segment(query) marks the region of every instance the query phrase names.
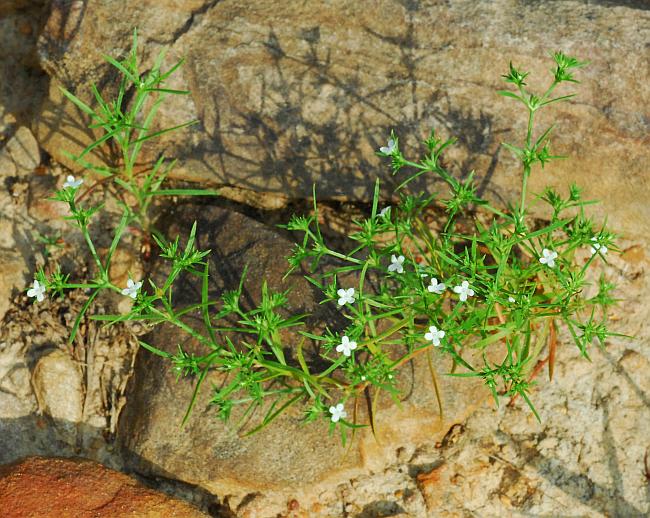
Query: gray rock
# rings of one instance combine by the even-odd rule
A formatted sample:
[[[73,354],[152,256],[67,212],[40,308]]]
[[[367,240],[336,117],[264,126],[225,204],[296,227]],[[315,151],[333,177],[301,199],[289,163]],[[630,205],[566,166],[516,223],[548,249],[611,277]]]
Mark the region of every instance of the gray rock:
[[[77,112],[63,100],[57,88],[62,84],[89,101],[89,83],[93,81],[103,88],[115,84],[116,74],[101,60],[101,53],[117,55],[128,50],[133,26],[139,26],[145,67],[162,48],[169,49],[169,61],[185,55],[187,61],[174,86],[190,88],[190,97],[172,100],[161,112],[161,128],[198,117],[201,123],[162,140],[147,152],[151,158],[161,151],[180,159],[177,174],[209,184],[226,186],[222,194],[266,204],[309,196],[315,183],[320,197],[368,200],[376,177],[394,186],[387,163],[373,154],[395,128],[409,156],[420,157],[422,140],[433,126],[444,135],[460,138],[457,147],[446,154],[446,162],[455,174],[464,176],[475,168],[483,194],[505,200],[519,195],[520,172],[509,152],[500,152],[501,141],[520,141],[525,133],[526,117],[513,100],[497,97],[496,90],[504,87],[501,76],[510,60],[531,71],[531,82],[540,88],[548,82],[549,51],[562,50],[592,63],[577,73],[583,85],[563,88],[557,94],[577,91],[580,97],[566,104],[557,104],[542,117],[542,123],[559,122],[552,150],[571,157],[535,171],[530,181],[534,192],[549,183],[565,190],[572,180],[584,187],[587,197],[605,200],[598,214],[609,214],[609,222],[623,232],[641,234],[649,216],[646,143],[649,102],[647,44],[650,34],[650,12],[645,1],[481,2],[470,0],[388,2],[348,1],[299,3],[268,0],[252,4],[233,1],[195,0],[151,4],[108,1],[90,4],[53,1],[52,13],[39,42],[40,62],[51,77],[50,92],[38,121],[39,142],[58,160],[66,161],[61,150],[79,151],[91,138]],[[250,197],[252,190],[273,194],[265,197]],[[433,181],[419,185],[434,189]]]

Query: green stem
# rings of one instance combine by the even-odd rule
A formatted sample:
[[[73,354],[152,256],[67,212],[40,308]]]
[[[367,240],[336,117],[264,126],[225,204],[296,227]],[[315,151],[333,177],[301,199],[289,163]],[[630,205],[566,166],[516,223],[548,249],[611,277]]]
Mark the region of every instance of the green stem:
[[[526,141],[527,147],[529,150],[531,145],[532,139],[532,133],[534,116],[534,112],[533,110],[529,108],[529,114],[527,130],[527,134]]]
[[[344,260],[354,263],[359,265],[364,264],[364,261],[345,255],[329,249],[330,248],[326,248],[326,253],[331,256]]]
[[[81,229],[90,252],[98,267],[100,276],[103,281],[107,281],[107,273],[103,266],[95,247],[89,234],[87,226],[83,225]]]
[[[521,217],[523,217],[525,210],[528,178],[530,174],[530,166],[528,165],[524,167],[522,183],[521,199],[520,204],[520,213]]]

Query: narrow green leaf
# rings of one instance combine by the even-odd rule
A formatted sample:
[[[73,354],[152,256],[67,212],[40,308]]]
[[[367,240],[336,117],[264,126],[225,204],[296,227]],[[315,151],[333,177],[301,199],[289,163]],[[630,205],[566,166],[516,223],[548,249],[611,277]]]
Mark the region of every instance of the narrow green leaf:
[[[499,90],[498,89],[497,94],[502,96],[507,97],[513,98],[525,104],[527,104],[525,100],[521,97],[512,92],[505,90]]]
[[[122,235],[131,218],[130,212],[125,211],[115,231],[114,236],[106,257],[104,270],[108,272],[112,258],[112,257],[118,245]]]
[[[130,71],[126,69],[123,65],[113,58],[107,55],[104,55],[103,58],[109,63],[119,70],[121,72],[136,85],[140,85],[140,79],[135,77]]]
[[[87,105],[78,98],[63,87],[59,87],[59,89],[63,94],[67,98],[81,110],[85,113],[93,118],[101,119],[98,114]]]
[[[196,124],[200,122],[199,120],[193,120],[182,124],[152,133],[143,137],[139,138],[130,144],[137,144],[176,130]]]
[[[540,105],[543,106],[548,105],[553,103],[562,101],[570,99],[576,96],[576,94],[572,94],[568,95],[556,98],[544,102]]]

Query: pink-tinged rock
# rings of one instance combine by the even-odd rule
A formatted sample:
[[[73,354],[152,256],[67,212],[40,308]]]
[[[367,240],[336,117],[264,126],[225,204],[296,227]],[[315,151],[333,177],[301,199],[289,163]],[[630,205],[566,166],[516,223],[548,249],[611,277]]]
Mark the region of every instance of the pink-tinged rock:
[[[0,467],[0,515],[7,518],[186,518],[201,518],[207,516],[184,502],[170,498],[162,493],[146,488],[129,476],[109,469],[92,461],[81,459],[73,459],[30,457],[20,462]]]

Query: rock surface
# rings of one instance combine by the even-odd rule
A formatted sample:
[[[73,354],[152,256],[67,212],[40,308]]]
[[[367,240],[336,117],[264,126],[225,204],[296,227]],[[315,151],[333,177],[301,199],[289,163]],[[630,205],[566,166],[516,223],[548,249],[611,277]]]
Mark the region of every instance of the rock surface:
[[[65,459],[32,457],[16,464],[0,467],[0,506],[3,516],[14,518],[116,518],[120,517],[149,518],[200,518],[208,516],[185,503],[144,487],[129,476],[114,471],[92,461],[77,459]]]
[[[488,394],[481,384],[458,379],[442,381],[445,419],[441,422],[426,360],[419,360],[403,370],[401,406],[397,408],[387,396],[380,400],[377,415],[377,441],[367,429],[358,433],[350,447],[343,447],[337,434],[329,436],[325,420],[303,425],[301,421],[303,408],[298,405],[275,420],[270,426],[250,437],[241,436],[253,426],[238,428],[236,423],[242,412],[235,409],[228,426],[217,419],[215,407],[209,405],[211,384],[220,385],[225,379],[216,373],[207,377],[187,426],[180,426],[193,390],[192,379],[178,378],[169,362],[142,349],[138,355],[133,380],[119,425],[118,438],[123,447],[126,465],[138,473],[176,478],[204,488],[228,500],[231,506],[243,505],[265,511],[261,516],[270,516],[285,509],[287,500],[294,498],[305,508],[317,504],[320,493],[333,490],[342,480],[370,470],[380,471],[400,447],[442,437],[453,423],[462,421],[467,412]],[[262,277],[277,291],[293,284],[288,311],[293,314],[317,307],[310,284],[296,275],[281,283],[287,265],[283,258],[290,249],[290,243],[274,231],[243,215],[220,208],[201,207],[193,209],[186,207],[173,213],[169,228],[171,239],[179,232],[186,234],[194,219],[198,220],[197,236],[199,249],[211,248],[211,272],[216,293],[235,288],[245,264],[249,264],[243,304],[258,299]],[[183,334],[168,328],[158,328],[146,341],[156,347],[174,353],[180,343],[192,353],[205,354]],[[192,285],[176,290],[181,297],[194,293],[194,303],[200,297],[198,287]],[[446,360],[436,356],[440,373],[450,368]],[[364,422],[366,401],[359,400],[359,421]]]
[[[33,172],[35,168],[39,165],[41,160],[39,147],[38,143],[29,129],[24,126],[20,126],[16,130],[12,137],[7,141],[5,145],[0,151],[0,175],[9,177],[20,176],[24,176]]]
[[[597,2],[570,0],[559,2],[476,2],[472,0],[383,2],[336,0],[325,8],[317,1],[294,3],[269,0],[252,4],[229,0],[143,1],[116,8],[115,1],[89,4],[56,0],[39,44],[41,63],[51,77],[50,92],[37,123],[39,142],[56,158],[67,163],[61,150],[78,151],[90,138],[76,110],[60,96],[61,84],[88,100],[91,81],[105,88],[115,82],[115,75],[101,59],[102,52],[118,56],[129,48],[132,28],[138,25],[146,64],[163,48],[169,49],[169,62],[183,55],[188,60],[174,86],[190,89],[190,97],[173,99],[161,112],[161,128],[197,118],[200,124],[164,139],[148,152],[152,158],[159,150],[179,159],[178,175],[232,188],[273,193],[282,198],[308,197],[315,182],[320,198],[369,199],[376,176],[392,184],[388,165],[373,154],[395,128],[411,158],[420,157],[422,140],[433,126],[444,135],[459,137],[459,144],[445,155],[448,165],[461,177],[476,169],[482,193],[507,200],[519,194],[520,174],[512,155],[499,149],[501,141],[519,143],[525,134],[526,117],[513,100],[496,96],[509,60],[531,71],[531,84],[541,87],[547,84],[551,62],[547,52],[558,49],[592,62],[577,74],[583,83],[578,88],[565,87],[557,94],[578,91],[579,97],[566,104],[557,104],[541,117],[541,124],[559,121],[552,150],[569,157],[532,174],[531,185],[535,192],[550,183],[564,190],[572,180],[584,187],[587,197],[604,200],[599,215],[607,214],[616,230],[639,235],[646,232],[642,222],[649,218],[650,185],[647,181],[650,89],[643,78],[648,77],[647,42],[650,38],[650,13],[644,0]],[[224,189],[221,194],[235,196],[235,191]],[[267,195],[266,204],[278,201]]]
[[[64,421],[74,425],[82,421],[84,397],[83,390],[83,381],[80,366],[71,358],[70,353],[57,349],[40,358],[33,369],[32,376],[32,383],[38,402],[40,411],[45,413],[55,419]]]
[[[41,68],[36,53],[36,40],[47,18],[49,0],[3,0],[0,4],[0,56],[0,114],[0,148],[7,128],[3,127],[3,123],[9,124],[9,135],[20,124],[24,124],[31,120],[40,107],[40,103],[47,91],[48,78]]]
[[[12,136],[0,148],[0,229],[0,320],[4,315],[10,306],[11,298],[26,287],[30,267],[33,263],[34,249],[34,238],[32,232],[32,222],[27,223],[28,230],[18,223],[27,217],[25,202],[28,192],[29,179],[40,162],[40,152],[38,144],[30,130],[24,126],[11,129]]]

